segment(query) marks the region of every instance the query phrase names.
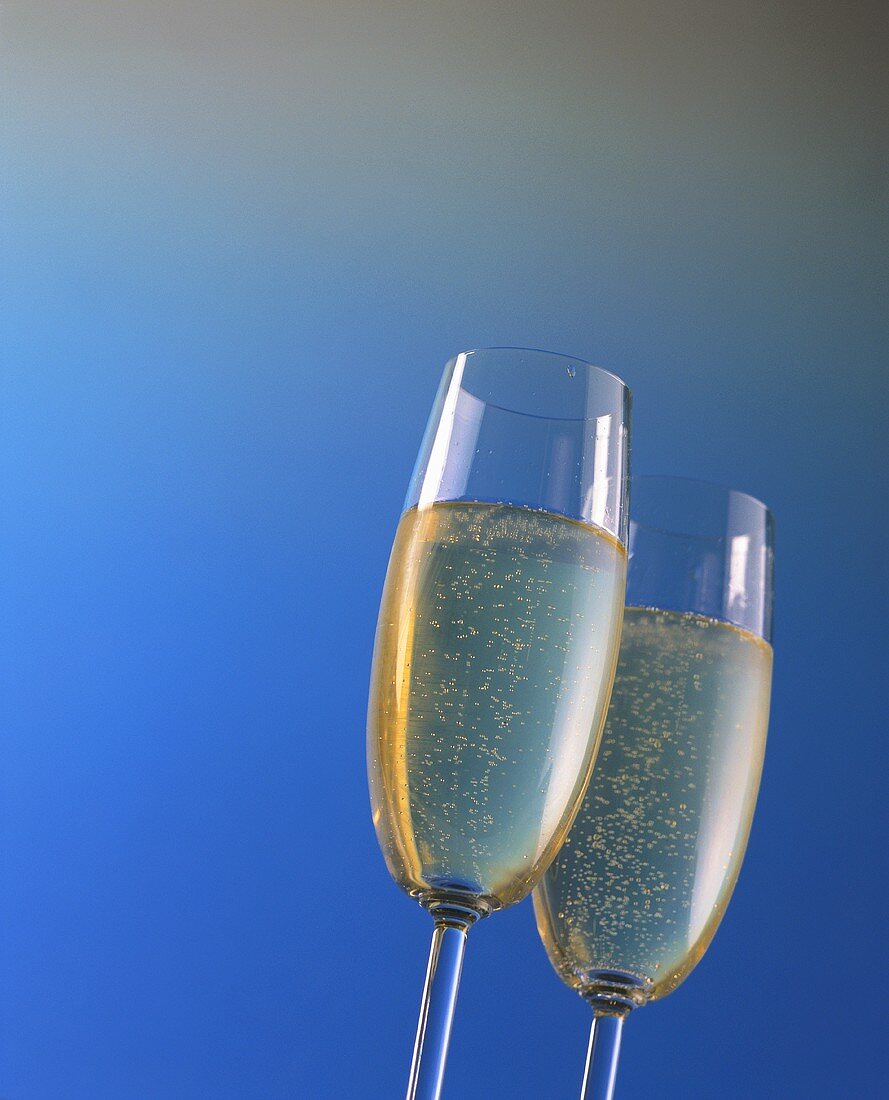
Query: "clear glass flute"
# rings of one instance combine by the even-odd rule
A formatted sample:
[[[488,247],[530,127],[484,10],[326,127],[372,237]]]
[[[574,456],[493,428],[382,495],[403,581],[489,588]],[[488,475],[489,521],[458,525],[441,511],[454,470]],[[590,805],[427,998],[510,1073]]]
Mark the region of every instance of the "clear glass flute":
[[[616,678],[596,766],[580,811],[563,846],[533,894],[538,929],[558,976],[590,1003],[594,1015],[581,1094],[589,1100],[611,1100],[623,1021],[630,1011],[675,990],[703,956],[727,907],[744,855],[760,779],[768,720],[772,662],[773,521],[767,507],[749,496],[701,482],[663,476],[632,479],[627,599]]]
[[[625,594],[629,391],[619,378],[580,361],[539,351],[491,349],[460,354],[448,363],[425,434],[392,549],[377,626],[368,709],[368,769],[373,818],[388,869],[399,886],[431,913],[435,925],[407,1093],[409,1100],[439,1098],[466,937],[473,922],[528,895],[566,835],[590,776],[613,680]]]

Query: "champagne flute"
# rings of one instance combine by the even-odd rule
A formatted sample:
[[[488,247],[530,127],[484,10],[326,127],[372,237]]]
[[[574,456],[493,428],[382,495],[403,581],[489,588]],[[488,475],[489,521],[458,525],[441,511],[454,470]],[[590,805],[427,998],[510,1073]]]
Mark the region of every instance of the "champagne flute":
[[[743,860],[758,789],[767,732],[772,663],[773,521],[767,507],[745,494],[681,478],[643,477],[632,479],[627,599],[616,678],[596,766],[581,808],[563,847],[533,893],[538,929],[558,976],[591,1004],[594,1016],[580,1098],[611,1100],[623,1021],[631,1010],[668,994],[685,979],[704,954],[725,912]]]
[[[435,924],[407,1094],[409,1100],[439,1098],[466,936],[474,921],[527,896],[564,839],[590,776],[613,680],[625,594],[629,391],[619,378],[573,358],[520,349],[489,349],[459,354],[447,364],[416,464],[392,550],[378,620],[368,705],[368,769],[373,818],[386,863],[396,883],[432,914]]]

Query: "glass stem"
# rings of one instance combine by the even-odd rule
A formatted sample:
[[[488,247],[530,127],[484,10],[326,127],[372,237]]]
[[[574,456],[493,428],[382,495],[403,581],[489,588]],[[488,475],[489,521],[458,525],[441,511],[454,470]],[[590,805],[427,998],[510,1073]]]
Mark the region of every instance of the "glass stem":
[[[591,1029],[584,1076],[579,1100],[612,1100],[616,1076],[624,1017],[620,1015],[594,1013]]]
[[[468,929],[475,919],[476,914],[453,913],[439,910],[433,912],[436,923],[433,935],[414,1049],[406,1100],[439,1100],[442,1084]]]

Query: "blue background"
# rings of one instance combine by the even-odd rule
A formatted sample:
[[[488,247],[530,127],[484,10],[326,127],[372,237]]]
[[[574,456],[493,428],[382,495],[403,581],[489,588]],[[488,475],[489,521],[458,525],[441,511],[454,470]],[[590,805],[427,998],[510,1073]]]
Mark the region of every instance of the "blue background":
[[[2,667],[0,792],[0,1095],[11,1100],[251,1100],[402,1095],[430,933],[426,917],[389,882],[371,827],[364,772],[364,711],[374,620],[391,537],[443,361],[460,348],[505,344],[543,347],[585,357],[623,375],[635,390],[634,469],[695,475],[741,487],[770,503],[778,519],[776,670],[768,761],[746,864],[728,915],[707,957],[677,993],[629,1020],[618,1097],[755,1098],[882,1096],[885,921],[886,557],[885,209],[883,6],[786,1],[437,2],[4,2],[0,9],[2,223],[0,509]],[[577,1094],[589,1014],[550,971],[525,903],[472,931],[446,1095],[562,1097]]]

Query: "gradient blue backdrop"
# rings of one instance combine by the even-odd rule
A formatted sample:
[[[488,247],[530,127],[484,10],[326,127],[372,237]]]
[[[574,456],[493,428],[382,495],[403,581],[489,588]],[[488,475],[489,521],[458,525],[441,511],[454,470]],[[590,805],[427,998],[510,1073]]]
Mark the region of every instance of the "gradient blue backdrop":
[[[2,279],[0,877],[0,1095],[9,1100],[244,1100],[400,1096],[405,1078],[430,930],[426,917],[389,882],[371,827],[364,775],[364,708],[375,613],[394,525],[443,360],[461,348],[502,344],[538,346],[586,357],[624,375],[635,392],[634,467],[730,482],[765,499],[778,515],[777,660],[770,743],[758,814],[739,888],[711,951],[683,988],[628,1023],[619,1097],[730,1099],[883,1095],[885,950],[886,390],[883,359],[885,213],[883,5],[790,0],[556,3],[380,0],[4,3],[0,7]],[[588,1022],[586,1007],[549,970],[527,903],[478,927],[471,936],[446,1095],[567,1098],[576,1094]]]

